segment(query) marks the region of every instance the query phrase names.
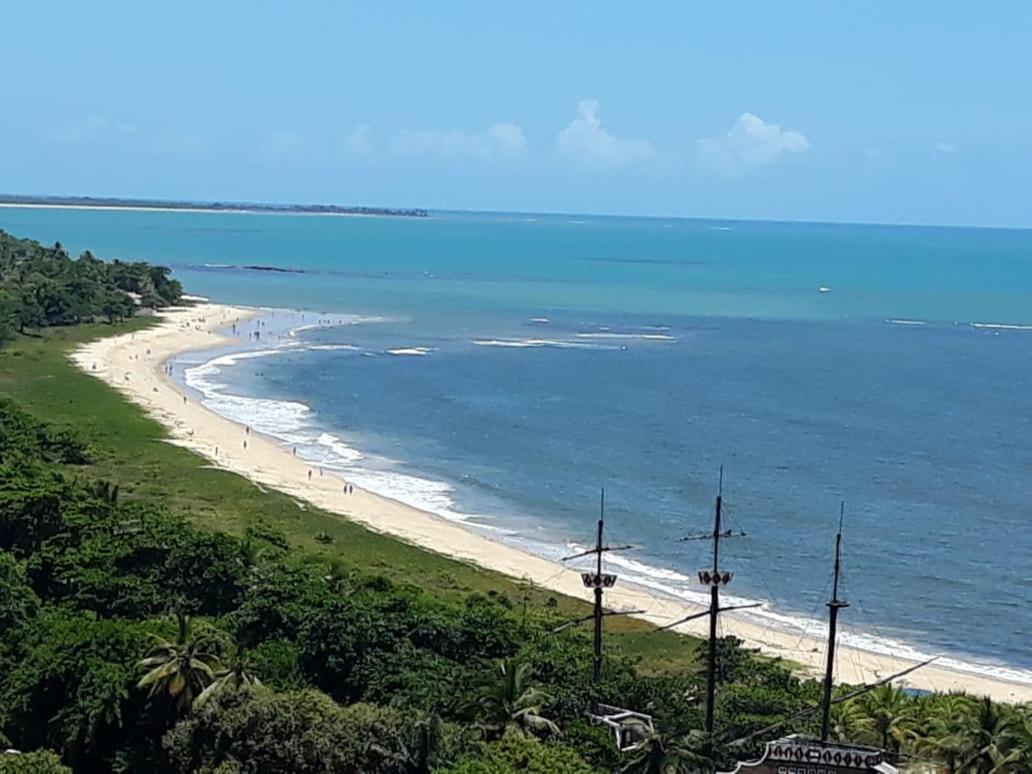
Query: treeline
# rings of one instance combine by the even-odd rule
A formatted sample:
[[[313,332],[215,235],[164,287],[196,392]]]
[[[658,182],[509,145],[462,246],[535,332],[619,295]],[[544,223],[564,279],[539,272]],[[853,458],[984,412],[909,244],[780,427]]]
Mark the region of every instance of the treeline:
[[[0,400],[0,744],[22,752],[0,756],[0,771],[161,772],[355,772],[485,774],[528,772],[691,772],[707,767],[702,736],[702,669],[671,675],[642,674],[630,658],[610,653],[600,683],[593,683],[588,637],[573,630],[550,634],[560,622],[550,607],[529,608],[502,594],[471,594],[460,601],[441,600],[348,563],[292,553],[283,534],[257,523],[241,537],[201,531],[159,503],[133,498],[90,476],[90,460],[106,452],[74,434],[31,417],[10,401]],[[905,761],[933,761],[950,771],[1019,772],[1032,770],[1032,715],[1028,710],[960,696],[912,697],[886,686],[834,707],[833,732],[838,739],[881,745]],[[814,733],[819,685],[797,679],[784,664],[749,654],[731,637],[718,647],[717,761],[723,766],[760,753],[764,741],[782,732]],[[587,722],[584,711],[599,700],[650,713],[658,729],[637,751],[620,754],[608,732]],[[751,736],[781,722],[777,731]]]
[[[131,317],[138,306],[156,308],[178,303],[183,289],[177,279],[172,279],[168,268],[140,262],[101,261],[87,251],[74,260],[59,243],[49,248],[33,240],[20,239],[0,230],[0,346],[16,333],[24,333],[47,326],[68,325],[97,320],[116,321]]]

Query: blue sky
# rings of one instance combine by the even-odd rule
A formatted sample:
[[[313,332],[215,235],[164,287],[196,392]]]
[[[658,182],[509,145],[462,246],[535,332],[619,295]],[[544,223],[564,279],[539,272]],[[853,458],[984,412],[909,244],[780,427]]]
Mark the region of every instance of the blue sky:
[[[182,2],[7,3],[0,35],[0,192],[337,203],[477,209],[1032,226],[1032,44],[1032,3],[1004,1],[982,6],[963,2],[534,3]]]

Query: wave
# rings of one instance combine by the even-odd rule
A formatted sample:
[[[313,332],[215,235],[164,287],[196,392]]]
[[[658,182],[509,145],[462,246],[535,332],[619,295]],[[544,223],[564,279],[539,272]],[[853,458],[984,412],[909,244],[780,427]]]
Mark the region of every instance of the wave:
[[[474,339],[473,343],[478,346],[513,348],[539,348],[544,347],[590,349],[600,349],[604,347],[584,342],[549,339],[540,339],[528,338],[526,339]]]
[[[427,356],[432,350],[427,347],[418,346],[416,347],[405,347],[386,350],[386,354],[397,356]]]
[[[613,339],[636,340],[674,342],[678,341],[677,337],[666,334],[656,333],[621,333],[602,331],[604,332],[580,333],[575,334],[577,338],[594,339]]]
[[[295,432],[304,427],[312,410],[304,403],[240,396],[224,392],[227,386],[217,379],[223,368],[232,366],[243,360],[274,356],[291,351],[285,348],[263,350],[251,350],[218,356],[201,365],[185,368],[183,381],[202,395],[202,403],[223,416],[271,435]]]
[[[393,318],[381,316],[360,315],[354,314],[321,314],[315,314],[320,320],[314,323],[307,323],[292,327],[289,332],[290,337],[296,337],[298,333],[313,329],[317,329],[375,323],[399,322],[398,318]]]
[[[925,321],[906,319],[890,319],[885,321],[890,324],[906,326],[923,326],[927,324]]]
[[[355,345],[347,344],[311,344],[304,346],[303,350],[307,351],[311,350],[320,351],[361,351],[361,348]]]
[[[316,413],[306,404],[295,401],[248,397],[229,393],[227,385],[218,379],[223,370],[244,360],[274,356],[297,349],[281,348],[250,350],[221,355],[184,371],[185,384],[202,394],[202,403],[217,413],[296,449],[299,457],[327,470],[341,473],[350,482],[361,488],[452,521],[465,523],[472,527],[504,534],[515,534],[511,530],[489,523],[492,517],[482,514],[469,514],[456,511],[453,486],[444,482],[374,466],[389,466],[391,461],[373,458],[349,444],[338,435],[318,426]]]
[[[976,322],[971,323],[971,327],[978,329],[1008,330],[1021,331],[1027,331],[1032,330],[1032,325],[1011,324],[999,323],[983,323]]]

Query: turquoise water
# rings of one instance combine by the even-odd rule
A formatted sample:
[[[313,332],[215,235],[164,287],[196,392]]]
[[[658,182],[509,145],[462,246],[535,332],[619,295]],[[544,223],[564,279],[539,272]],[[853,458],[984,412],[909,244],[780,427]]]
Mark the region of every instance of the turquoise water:
[[[599,487],[606,486],[614,539],[640,546],[613,566],[622,575],[668,594],[698,598],[690,576],[706,562],[704,545],[674,542],[707,527],[718,465],[726,465],[729,513],[750,536],[726,547],[736,595],[768,603],[756,616],[792,631],[820,631],[839,501],[847,501],[845,639],[895,654],[945,653],[953,666],[1032,677],[1027,634],[1032,585],[1032,431],[1028,400],[1032,378],[1032,231],[438,213],[428,220],[217,214],[0,210],[0,228],[102,255],[169,263],[190,291],[225,301],[310,311],[272,314],[246,356],[185,355],[178,368],[212,408],[249,423],[364,485],[552,557],[590,539]],[[325,318],[332,311],[333,326],[287,333]],[[247,270],[247,264],[298,270],[290,273]]]

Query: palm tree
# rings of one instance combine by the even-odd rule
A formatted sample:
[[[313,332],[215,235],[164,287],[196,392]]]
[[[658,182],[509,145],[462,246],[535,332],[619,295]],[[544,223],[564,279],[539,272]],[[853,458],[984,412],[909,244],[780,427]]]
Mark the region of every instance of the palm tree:
[[[874,689],[862,699],[861,704],[867,724],[881,748],[891,753],[898,753],[904,741],[911,737],[915,719],[910,700],[903,691],[888,684],[884,684]]]
[[[830,715],[830,734],[834,739],[845,742],[854,742],[860,739],[865,731],[871,728],[861,703],[855,699],[832,703]]]
[[[176,610],[178,633],[174,642],[155,636],[156,642],[139,665],[147,671],[138,683],[137,688],[150,688],[150,697],[165,692],[172,700],[176,711],[180,713],[188,712],[194,701],[215,678],[215,672],[219,665],[219,656],[210,649],[212,645],[210,638],[192,636],[189,619],[181,611]]]
[[[1019,770],[1011,767],[1020,759],[1021,751],[1017,746],[1019,732],[1016,713],[1012,715],[986,697],[980,705],[969,732],[967,748],[963,754],[963,763],[958,770],[978,774],[995,774]]]
[[[680,774],[684,772],[704,771],[709,769],[710,761],[701,751],[705,748],[705,735],[699,731],[692,731],[685,734],[664,735],[660,732],[654,732],[647,735],[645,739],[631,754],[631,758],[620,770],[622,774]]]
[[[246,686],[261,687],[261,680],[249,670],[246,648],[239,647],[231,667],[218,670],[215,674],[213,679],[196,698],[194,706],[198,708],[215,696],[227,691],[234,691]]]
[[[926,721],[916,739],[917,749],[930,753],[945,764],[947,774],[957,774],[959,762],[962,758],[969,742],[972,718],[975,707],[970,697],[963,694],[947,694],[928,700]]]
[[[475,706],[485,727],[500,738],[509,728],[525,734],[531,731],[544,731],[555,734],[561,733],[556,724],[542,715],[542,707],[549,699],[548,695],[530,681],[530,664],[525,662],[515,667],[509,659],[498,662],[499,673],[483,681]]]

